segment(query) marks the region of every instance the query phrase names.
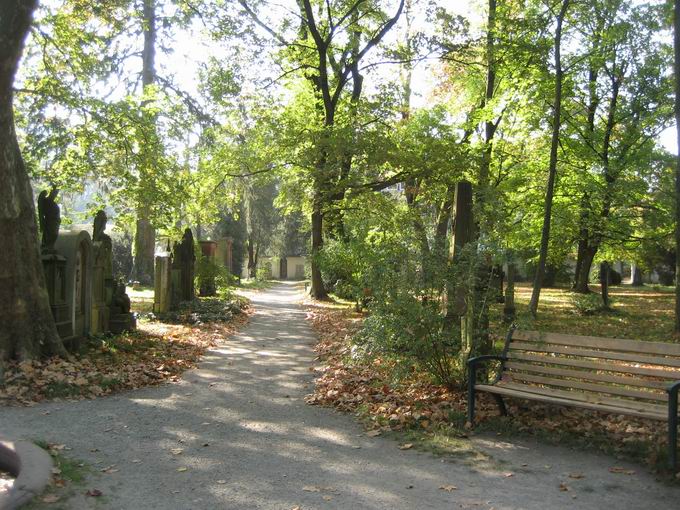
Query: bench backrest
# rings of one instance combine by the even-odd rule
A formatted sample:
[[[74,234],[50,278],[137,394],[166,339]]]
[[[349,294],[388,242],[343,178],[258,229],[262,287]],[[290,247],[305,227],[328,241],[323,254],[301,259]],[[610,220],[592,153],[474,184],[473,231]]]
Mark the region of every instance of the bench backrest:
[[[507,358],[501,378],[501,384],[531,385],[554,388],[557,394],[561,390],[582,392],[582,398],[601,402],[603,394],[612,396],[623,405],[630,400],[659,404],[668,399],[665,389],[671,382],[680,380],[680,345],[660,342],[651,342],[515,330],[506,342],[505,351]]]

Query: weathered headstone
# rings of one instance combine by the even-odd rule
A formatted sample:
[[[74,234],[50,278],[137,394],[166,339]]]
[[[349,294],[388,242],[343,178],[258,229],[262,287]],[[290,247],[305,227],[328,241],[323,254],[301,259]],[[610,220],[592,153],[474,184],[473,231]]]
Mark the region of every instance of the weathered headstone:
[[[83,337],[90,333],[91,324],[92,298],[93,249],[90,234],[84,230],[77,232],[61,232],[53,247],[66,258],[65,271],[65,299],[69,308],[71,323],[70,334],[61,339],[72,348],[78,348]]]
[[[215,276],[211,270],[215,263],[215,259],[217,248],[217,243],[214,241],[199,241],[201,249],[203,267],[206,272],[200,276],[199,294],[202,296],[215,296],[216,294]]]
[[[231,273],[233,273],[233,242],[232,238],[224,238],[217,241],[216,254],[216,258],[217,262],[221,264]]]
[[[195,262],[194,243],[193,235],[190,228],[186,228],[181,243],[175,243],[173,249],[172,274],[173,296],[173,302],[177,299],[180,301],[191,301],[195,298],[194,287]]]
[[[112,240],[105,232],[107,217],[104,211],[100,209],[95,216],[93,230],[93,256],[92,293],[91,333],[96,334],[109,332],[110,308],[113,294],[112,257]]]
[[[60,216],[60,210],[55,201],[58,190],[54,189],[49,194],[45,191],[41,192],[38,199],[38,209],[39,223],[42,235],[41,240],[41,257],[52,314],[60,337],[65,338],[71,336],[72,332],[71,318],[68,304],[66,300],[66,258],[57,252],[54,246],[59,234]]]
[[[131,311],[131,302],[129,297],[126,293],[125,283],[122,281],[114,281],[113,286],[113,293],[110,311],[109,325],[111,333],[119,334],[125,331],[131,331],[136,329],[136,317]]]
[[[171,310],[172,300],[172,256],[168,251],[155,256],[154,301],[153,309],[154,313],[164,313]]]

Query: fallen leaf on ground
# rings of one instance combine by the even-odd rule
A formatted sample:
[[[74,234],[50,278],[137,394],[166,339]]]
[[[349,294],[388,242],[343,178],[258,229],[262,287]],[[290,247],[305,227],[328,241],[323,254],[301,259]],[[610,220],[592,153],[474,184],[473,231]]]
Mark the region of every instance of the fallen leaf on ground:
[[[188,468],[186,467],[181,467],[176,470],[179,472],[184,472],[188,471]]]
[[[98,489],[90,489],[84,494],[87,496],[94,497],[98,497],[103,495],[102,491]]]
[[[635,474],[635,471],[633,470],[620,467],[609,467],[609,472],[618,474],[622,474],[631,475]]]
[[[569,489],[569,487],[563,483],[560,483],[559,488],[560,491],[568,491]]]
[[[58,501],[59,501],[60,497],[59,495],[53,494],[49,494],[40,499],[42,500],[41,501],[45,503],[54,503]]]
[[[411,443],[407,443],[399,446],[399,449],[402,450],[407,450],[412,448],[413,446],[413,444]]]
[[[568,476],[573,479],[580,479],[584,478],[584,475],[581,473],[570,473]]]
[[[456,486],[452,485],[443,485],[438,488],[441,490],[445,490],[443,491],[451,492],[458,489]]]
[[[371,430],[365,433],[370,437],[375,437],[380,436],[382,432],[381,431],[376,429],[377,430]]]
[[[311,492],[320,492],[321,490],[322,489],[316,486],[305,486],[301,489],[304,491]]]
[[[514,475],[514,473],[510,472],[506,472],[508,473],[504,473],[503,476],[507,478],[515,476]]]
[[[181,448],[174,448],[170,450],[173,455],[180,455],[183,451],[183,449]]]
[[[329,501],[333,499],[333,497],[329,495],[324,495],[323,498],[325,501]]]

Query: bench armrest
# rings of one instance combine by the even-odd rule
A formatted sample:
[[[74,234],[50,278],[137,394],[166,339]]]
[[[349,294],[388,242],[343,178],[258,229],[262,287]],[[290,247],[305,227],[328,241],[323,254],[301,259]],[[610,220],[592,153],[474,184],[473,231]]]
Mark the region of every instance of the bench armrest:
[[[505,362],[503,361],[507,361],[507,357],[502,355],[484,355],[468,359],[467,364],[469,369],[471,369],[479,363],[484,362],[491,360],[495,360]]]
[[[680,392],[680,380],[672,383],[666,388],[667,394],[668,392],[670,397],[671,397],[675,396],[677,400],[678,393]]]
[[[477,357],[471,358],[467,361],[468,369],[468,380],[470,385],[474,385],[476,383],[477,365],[484,362],[494,360],[503,362],[507,361],[507,357],[502,355],[483,355]]]

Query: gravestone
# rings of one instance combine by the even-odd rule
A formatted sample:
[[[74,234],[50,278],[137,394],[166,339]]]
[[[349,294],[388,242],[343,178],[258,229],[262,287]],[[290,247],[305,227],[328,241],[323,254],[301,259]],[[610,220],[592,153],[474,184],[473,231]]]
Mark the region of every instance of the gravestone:
[[[203,260],[204,274],[200,275],[199,295],[207,297],[216,295],[215,276],[212,271],[215,264],[215,258],[217,250],[217,242],[207,240],[209,241],[199,241]]]
[[[77,349],[82,339],[90,332],[91,324],[92,300],[93,250],[91,238],[88,232],[84,231],[77,232],[60,232],[54,244],[55,249],[66,258],[65,271],[65,299],[69,309],[71,324],[70,333],[61,339],[71,348]]]
[[[216,258],[217,262],[224,266],[229,272],[231,275],[233,272],[233,256],[232,252],[233,248],[233,242],[232,238],[224,238],[217,241],[216,254]]]
[[[169,252],[169,245],[167,252],[159,254],[155,258],[154,291],[154,298],[153,313],[165,313],[172,309],[172,256]]]
[[[113,282],[113,292],[110,310],[109,328],[112,334],[119,334],[125,331],[132,331],[136,329],[136,317],[131,311],[131,302],[129,297],[126,293],[125,283],[120,280]]]
[[[60,338],[65,338],[71,335],[72,331],[71,319],[66,298],[66,258],[57,252],[54,246],[59,234],[60,216],[60,210],[55,201],[58,190],[53,189],[49,194],[45,191],[41,192],[38,199],[38,212],[40,229],[42,234],[41,241],[41,259],[44,272],[51,310]]]
[[[113,295],[112,245],[111,239],[105,232],[107,217],[104,211],[100,209],[95,216],[93,230],[93,242],[92,304],[91,319],[91,333],[96,334],[105,333],[109,331],[110,308]]]
[[[189,301],[193,300],[195,295],[194,290],[195,256],[193,235],[190,228],[186,228],[180,243],[175,243],[173,247],[172,272],[172,296],[173,306],[176,302],[183,301]]]

